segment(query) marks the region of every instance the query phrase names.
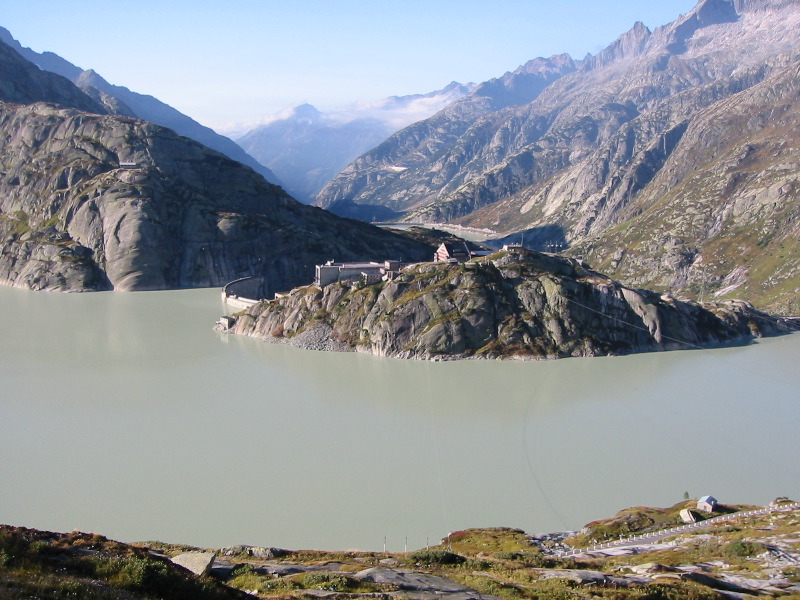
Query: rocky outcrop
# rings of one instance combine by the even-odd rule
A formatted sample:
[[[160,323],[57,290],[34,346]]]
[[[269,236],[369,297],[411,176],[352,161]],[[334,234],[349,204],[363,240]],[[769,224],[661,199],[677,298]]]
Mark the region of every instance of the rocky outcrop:
[[[180,554],[170,559],[173,563],[182,567],[190,571],[196,575],[204,576],[209,574],[213,563],[217,555],[216,552],[202,552],[194,551]]]
[[[464,585],[443,577],[405,569],[394,569],[374,567],[357,572],[353,576],[356,580],[393,586],[399,589],[432,594],[447,599],[470,600],[474,599],[499,600],[495,597],[479,594],[474,590]]]
[[[556,75],[532,98],[518,105],[478,95],[494,88],[489,84],[430,119],[404,130],[350,165],[319,195],[320,206],[343,201],[386,206],[411,221],[448,222],[495,229],[499,233],[559,231],[563,240],[525,235],[541,249],[563,241],[626,283],[698,295],[700,289],[724,294],[737,284],[736,294],[791,315],[800,312],[800,250],[794,242],[800,207],[795,190],[798,170],[795,110],[798,96],[794,84],[800,59],[800,4],[795,0],[703,0],[688,14],[651,32],[640,22],[604,51],[556,70],[556,56],[547,65]],[[748,213],[747,204],[757,207],[753,239],[733,244],[728,234],[739,227],[732,204]],[[647,247],[667,248],[673,238],[684,258],[666,258],[660,250],[649,256],[630,235],[661,239]],[[748,147],[753,149],[745,172],[734,161]],[[657,205],[660,216],[671,210],[671,221],[658,221],[650,211]],[[506,89],[523,76],[522,72],[505,76]],[[694,197],[691,205],[675,200],[678,192]],[[752,201],[764,197],[781,198],[775,202]],[[685,266],[698,266],[687,278]]]
[[[551,358],[608,355],[744,343],[756,336],[781,332],[782,326],[773,318],[740,301],[703,306],[646,291],[627,288],[572,259],[526,251],[493,254],[488,260],[463,264],[424,263],[406,267],[394,280],[364,287],[335,284],[322,288],[311,286],[295,289],[287,296],[253,306],[238,317],[233,332],[309,348],[359,351],[385,356],[428,359],[471,358]]]
[[[373,253],[386,257],[428,256],[430,247],[368,225],[340,219],[323,211],[301,205],[247,167],[163,127],[129,118],[87,113],[42,103],[25,106],[0,104],[0,282],[24,288],[74,291],[104,289],[133,290],[217,286],[247,274],[265,277],[269,293],[311,281],[315,264],[334,256],[348,261]]]

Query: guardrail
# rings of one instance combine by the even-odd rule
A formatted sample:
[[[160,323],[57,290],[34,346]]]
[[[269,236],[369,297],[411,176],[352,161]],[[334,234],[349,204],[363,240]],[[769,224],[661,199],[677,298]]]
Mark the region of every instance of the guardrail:
[[[800,501],[795,503],[785,504],[726,514],[693,523],[673,527],[662,530],[635,535],[622,539],[604,543],[562,554],[561,557],[566,558],[617,547],[623,547],[636,544],[636,540],[641,541],[653,538],[653,540],[671,536],[682,532],[705,528],[719,522],[728,521],[737,518],[767,514],[772,512],[796,510],[800,508]]]

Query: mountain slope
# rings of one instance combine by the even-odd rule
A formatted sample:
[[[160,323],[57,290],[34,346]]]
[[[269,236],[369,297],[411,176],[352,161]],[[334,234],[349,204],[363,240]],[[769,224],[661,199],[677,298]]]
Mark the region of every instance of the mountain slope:
[[[0,41],[0,97],[6,102],[21,104],[40,102],[64,103],[79,109],[104,115],[107,111],[99,104],[84,94],[65,78],[58,75],[42,71],[33,64],[23,59],[11,48]]]
[[[243,275],[260,275],[267,278],[273,292],[311,280],[314,265],[334,256],[343,259],[396,256],[427,256],[432,249],[364,224],[340,219],[315,208],[303,206],[245,166],[165,128],[129,118],[94,115],[41,103],[18,107],[0,104],[0,134],[5,142],[0,149],[0,241],[0,279],[3,283],[36,289],[109,289],[132,290],[221,285]]]
[[[522,102],[530,102],[552,82],[575,70],[575,63],[567,55],[531,61],[512,74],[480,86],[469,96],[453,103],[429,119],[410,125],[352,163],[321,191],[315,204],[326,208],[344,199],[365,204],[381,204],[392,210],[409,210],[432,201],[449,189],[456,189],[470,174],[470,155],[486,144],[498,150],[503,139],[492,145],[493,131],[501,115],[513,113],[517,105],[506,107],[512,97]],[[519,79],[528,83],[519,85],[520,93],[515,83]],[[497,112],[496,105],[505,107]]]
[[[302,205],[248,167],[161,126],[131,118],[92,113],[70,107],[72,100],[82,107],[90,100],[65,79],[24,64],[24,60],[10,50],[0,56],[0,93],[0,126],[0,283],[30,288],[74,291],[100,289],[136,290],[220,285],[243,275],[265,276],[268,294],[312,280],[314,265],[332,257],[343,260],[396,257],[417,258],[430,256],[431,247],[362,223],[344,220],[318,209]],[[47,101],[20,105],[21,99]],[[22,99],[20,90],[32,92]]]
[[[21,45],[6,29],[0,27],[0,40],[12,48],[24,58],[44,70],[61,75],[74,83],[89,96],[104,106],[107,112],[124,116],[130,116],[171,128],[180,134],[195,140],[230,157],[252,168],[272,183],[282,184],[273,172],[244,151],[241,147],[227,137],[220,135],[152,96],[139,94],[121,86],[112,85],[92,70],[83,70],[66,60],[51,52],[38,53]]]
[[[474,113],[466,123],[441,112],[428,121],[439,123],[419,138],[404,130],[351,165],[320,194],[320,205],[340,200],[387,204],[411,220],[450,222],[493,229],[503,234],[525,231],[525,241],[543,247],[550,243],[567,243],[612,274],[636,284],[697,292],[697,287],[726,293],[738,282],[737,293],[776,309],[798,312],[798,250],[789,227],[800,214],[796,192],[797,171],[793,156],[795,125],[785,107],[796,102],[791,81],[800,56],[800,3],[794,0],[702,0],[690,14],[652,32],[639,23],[600,54],[577,62],[575,70],[552,81],[531,103]],[[749,166],[748,177],[734,178],[694,204],[695,227],[673,232],[670,222],[663,227],[660,239],[642,219],[648,208],[681,184],[691,194],[690,176],[698,166],[719,180],[736,150],[729,144],[736,137],[740,150],[748,145],[763,150]],[[765,182],[776,183],[775,170],[782,172],[780,202],[762,203],[759,219],[774,225],[761,246],[744,245],[751,254],[746,261],[742,249],[720,237],[732,226],[736,211],[728,207],[736,197],[771,194]],[[676,245],[689,262],[667,258],[645,259],[643,253]],[[622,230],[651,240],[651,250],[630,247],[633,238],[619,238]],[[784,128],[783,145],[770,144],[767,132]],[[763,285],[776,276],[781,279],[772,293],[761,294]],[[478,102],[475,94],[447,110]],[[437,148],[425,157],[412,150],[416,147]],[[685,271],[693,266],[706,274],[687,277]],[[760,116],[723,118],[738,111]],[[705,146],[689,140],[707,140]]]

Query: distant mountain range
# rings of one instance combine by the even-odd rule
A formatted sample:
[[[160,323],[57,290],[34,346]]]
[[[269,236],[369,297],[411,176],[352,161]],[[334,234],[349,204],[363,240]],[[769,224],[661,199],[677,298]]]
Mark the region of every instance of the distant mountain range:
[[[531,61],[517,70],[478,86],[473,92],[429,118],[407,127],[351,163],[319,193],[317,204],[335,211],[341,205],[349,216],[367,217],[382,212],[411,221],[452,223],[494,229],[499,236],[515,236],[534,248],[563,247],[627,284],[701,296],[743,296],[765,307],[800,314],[800,15],[799,0],[701,0],[691,12],[652,32],[640,22],[599,54],[575,60],[565,55]]]
[[[223,136],[204,126],[170,106],[151,96],[134,92],[125,87],[110,84],[93,70],[84,70],[52,52],[38,53],[20,44],[7,29],[0,27],[0,41],[12,48],[24,58],[42,69],[62,76],[68,79],[87,95],[103,106],[111,114],[134,117],[164,126],[220,152],[252,168],[272,183],[281,183],[277,176],[268,168],[248,154],[239,146],[227,137]]]
[[[308,104],[293,107],[275,116],[236,139],[237,143],[252,156],[277,174],[289,192],[299,200],[310,203],[324,186],[355,158],[378,145],[395,132],[412,123],[432,115],[450,103],[468,94],[476,86],[453,82],[443,89],[426,94],[390,97],[374,103],[361,103],[347,110],[323,113]]]

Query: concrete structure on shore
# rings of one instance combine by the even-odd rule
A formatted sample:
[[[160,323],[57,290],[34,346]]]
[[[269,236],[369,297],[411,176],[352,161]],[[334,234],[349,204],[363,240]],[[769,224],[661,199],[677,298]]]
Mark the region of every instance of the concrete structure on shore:
[[[265,296],[264,289],[264,281],[262,277],[249,276],[238,279],[231,282],[224,286],[221,293],[222,299],[230,308],[237,309],[246,309],[260,301]]]

